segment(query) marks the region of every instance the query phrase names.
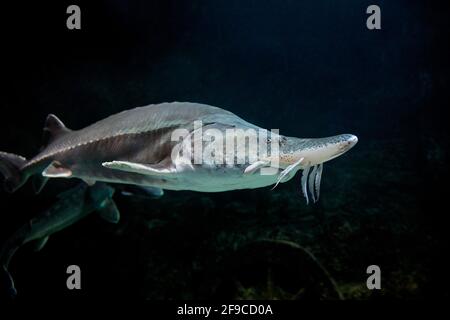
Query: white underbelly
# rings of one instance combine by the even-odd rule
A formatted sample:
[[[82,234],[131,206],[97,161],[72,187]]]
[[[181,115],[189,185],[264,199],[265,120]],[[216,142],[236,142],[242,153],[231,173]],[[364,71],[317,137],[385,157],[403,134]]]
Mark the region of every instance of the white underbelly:
[[[277,181],[278,175],[262,175],[258,172],[244,176],[242,168],[230,168],[222,167],[211,169],[213,168],[209,168],[198,167],[193,170],[181,172],[176,175],[178,175],[176,183],[167,183],[165,188],[169,190],[187,190],[203,192],[219,192],[243,189],[252,189],[264,187],[272,185]]]
[[[219,192],[243,189],[254,189],[269,186],[275,184],[279,174],[267,175],[261,175],[259,170],[252,174],[243,174],[244,167],[210,167],[196,166],[192,168],[178,168],[178,172],[169,173],[163,177],[145,176],[138,180],[132,179],[124,179],[100,177],[88,177],[78,176],[77,178],[92,182],[97,181],[121,184],[132,184],[137,185],[158,187],[167,190],[180,190],[204,192]]]

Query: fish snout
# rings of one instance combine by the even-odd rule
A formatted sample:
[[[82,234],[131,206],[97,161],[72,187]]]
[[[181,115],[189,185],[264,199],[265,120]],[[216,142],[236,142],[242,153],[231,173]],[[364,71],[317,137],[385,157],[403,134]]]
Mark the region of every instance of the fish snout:
[[[340,136],[341,140],[338,144],[339,145],[338,148],[339,152],[345,152],[349,150],[354,146],[355,146],[358,141],[358,137],[352,134],[344,134]]]
[[[323,163],[327,161],[331,160],[345,153],[351,149],[358,142],[358,138],[352,134],[342,134],[336,136],[320,139],[321,141],[320,147],[314,149],[309,156],[311,165]],[[305,158],[308,159],[308,156]]]
[[[309,139],[289,138],[290,143],[285,150],[281,149],[281,158],[282,168],[284,168],[288,165],[290,165],[303,158],[302,166],[314,166],[331,160],[341,155],[349,150],[358,142],[358,138],[352,134],[342,134],[330,137]]]

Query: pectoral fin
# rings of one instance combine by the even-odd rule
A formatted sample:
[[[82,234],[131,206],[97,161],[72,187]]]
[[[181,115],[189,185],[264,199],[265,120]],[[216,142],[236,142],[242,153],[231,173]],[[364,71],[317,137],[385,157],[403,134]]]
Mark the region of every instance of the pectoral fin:
[[[101,207],[98,211],[101,217],[107,221],[111,223],[118,223],[120,219],[120,213],[118,209],[113,200],[109,199],[107,201],[106,199],[104,206]]]
[[[257,170],[267,166],[270,164],[270,161],[266,160],[259,160],[261,161],[257,161],[250,165],[244,170],[244,174],[252,174],[256,172]]]
[[[110,162],[105,162],[101,164],[107,168],[124,171],[138,173],[146,175],[165,176],[165,175],[175,173],[175,170],[171,168],[164,164],[160,163],[152,165],[153,164],[146,164],[136,163],[124,161],[114,161]]]
[[[286,167],[280,174],[275,185],[274,186],[271,190],[275,189],[280,182],[284,182],[290,179],[294,174],[295,176],[296,171],[302,163],[304,159],[303,157],[296,162]]]
[[[33,250],[36,252],[40,251],[45,245],[47,242],[49,238],[49,236],[47,236],[36,240],[33,244]]]
[[[54,178],[59,178],[64,177],[62,178],[67,178],[72,176],[72,171],[69,169],[64,167],[61,163],[57,161],[53,161],[42,173],[43,177]]]

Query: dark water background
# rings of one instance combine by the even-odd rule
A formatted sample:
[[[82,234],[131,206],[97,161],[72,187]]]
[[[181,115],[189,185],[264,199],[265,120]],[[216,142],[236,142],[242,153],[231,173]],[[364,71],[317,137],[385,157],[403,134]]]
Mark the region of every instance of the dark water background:
[[[2,5],[1,36],[2,41],[0,149],[30,157],[39,149],[44,119],[48,113],[56,113],[69,128],[78,129],[119,111],[137,106],[168,101],[188,101],[206,103],[224,108],[263,128],[279,128],[282,134],[300,137],[317,137],[346,133],[357,134],[359,144],[347,154],[325,165],[320,204],[306,206],[300,192],[298,178],[271,191],[267,188],[215,194],[169,192],[160,200],[116,198],[123,219],[118,226],[109,225],[94,215],[52,237],[42,252],[35,254],[24,247],[10,265],[20,294],[25,297],[118,296],[142,299],[163,299],[221,297],[287,297],[296,290],[285,283],[308,271],[291,268],[289,254],[274,250],[278,260],[280,292],[268,294],[264,288],[265,265],[241,261],[240,250],[260,239],[281,240],[296,243],[310,250],[334,279],[344,297],[353,299],[430,298],[448,295],[447,262],[448,206],[444,206],[448,192],[448,70],[449,10],[445,1],[292,1],[258,1],[242,0],[216,1],[176,0],[78,2],[82,11],[82,31],[69,31],[65,27],[67,0],[58,4]],[[29,185],[13,195],[0,194],[0,237],[2,241],[25,221],[51,204],[57,191],[67,188],[66,182],[51,182],[44,194],[33,196]],[[80,264],[83,274],[83,290],[71,293],[65,289],[65,268],[70,264]],[[371,263],[381,266],[383,290],[374,292],[365,289],[366,269]],[[370,31],[366,28],[366,7],[378,3],[382,12],[382,30]],[[231,288],[236,278],[246,287],[257,287],[252,291],[244,292]],[[264,256],[268,252],[258,248],[245,251],[245,255]]]

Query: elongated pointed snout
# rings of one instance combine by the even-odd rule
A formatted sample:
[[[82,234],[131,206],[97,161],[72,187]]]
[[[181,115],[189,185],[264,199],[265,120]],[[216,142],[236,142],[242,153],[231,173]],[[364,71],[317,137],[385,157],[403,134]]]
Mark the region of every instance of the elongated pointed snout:
[[[342,134],[334,136],[322,138],[302,139],[289,137],[285,146],[281,148],[281,162],[287,164],[291,164],[303,158],[302,165],[303,166],[320,164],[333,159],[341,155],[351,149],[358,141],[357,135],[349,134]]]

